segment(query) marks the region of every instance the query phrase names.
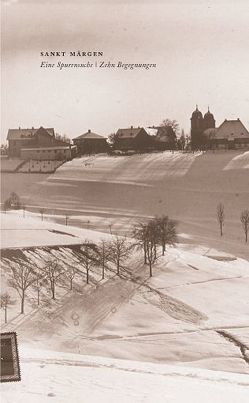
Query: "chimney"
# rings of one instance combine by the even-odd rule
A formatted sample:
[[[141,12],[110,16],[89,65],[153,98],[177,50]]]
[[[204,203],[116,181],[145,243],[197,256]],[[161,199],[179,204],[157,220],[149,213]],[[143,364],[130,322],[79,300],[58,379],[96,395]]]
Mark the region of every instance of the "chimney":
[[[133,126],[131,126],[131,129],[133,129]]]
[[[19,125],[19,130],[21,130],[21,127]]]
[[[88,129],[88,133],[91,133],[91,129]]]

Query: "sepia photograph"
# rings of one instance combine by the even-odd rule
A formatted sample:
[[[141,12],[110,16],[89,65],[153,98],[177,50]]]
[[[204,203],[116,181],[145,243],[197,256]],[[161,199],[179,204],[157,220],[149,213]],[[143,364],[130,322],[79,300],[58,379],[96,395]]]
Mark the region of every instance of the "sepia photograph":
[[[0,394],[2,403],[193,403],[248,403],[249,396],[249,4],[247,0],[1,0],[1,212],[1,291],[1,377]]]

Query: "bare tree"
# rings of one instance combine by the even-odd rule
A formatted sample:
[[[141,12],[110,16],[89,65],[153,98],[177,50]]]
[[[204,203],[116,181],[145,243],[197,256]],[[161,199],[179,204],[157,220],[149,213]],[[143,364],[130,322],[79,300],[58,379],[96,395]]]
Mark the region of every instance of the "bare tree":
[[[132,236],[136,239],[134,246],[137,248],[142,249],[144,254],[144,264],[147,264],[147,250],[146,246],[147,234],[147,224],[145,223],[141,223],[141,222],[137,224],[136,224],[132,232]]]
[[[43,221],[45,209],[43,208],[42,207],[39,211],[41,216],[41,220]]]
[[[21,207],[21,203],[20,198],[15,192],[11,192],[10,196],[4,201],[4,210],[5,212],[10,209],[20,209]]]
[[[11,209],[10,208],[9,198],[8,200],[7,198],[4,202],[3,207],[3,209],[6,215],[7,210]]]
[[[225,217],[224,210],[224,205],[221,203],[220,202],[217,206],[217,220],[219,224],[220,232],[220,236],[223,236],[223,229]]]
[[[65,215],[65,223],[66,227],[68,224],[69,216],[67,215]]]
[[[166,249],[166,245],[174,245],[177,240],[176,225],[177,225],[176,221],[171,219],[170,220],[168,216],[163,216],[155,219],[155,224],[157,227],[157,237],[162,247],[162,255],[164,256]]]
[[[245,210],[243,211],[242,212],[240,218],[245,235],[245,241],[247,244],[248,239],[249,223],[249,210]]]
[[[20,297],[21,301],[21,314],[25,313],[24,312],[24,308],[26,293],[28,288],[34,283],[35,279],[33,267],[26,262],[24,261],[20,261],[19,263],[15,262],[12,263],[10,269],[10,273],[11,277],[8,281],[8,283],[11,287],[15,289]]]
[[[68,267],[65,273],[66,277],[69,279],[70,285],[70,291],[74,290],[73,289],[73,281],[77,272],[77,269],[73,267],[69,267],[69,269]]]
[[[131,248],[131,245],[128,243],[126,238],[124,237],[117,236],[113,236],[113,239],[110,241],[109,246],[109,257],[111,262],[115,264],[116,268],[116,272],[118,276],[120,273],[120,269],[122,264],[129,256]]]
[[[149,269],[150,277],[152,277],[152,268],[157,258],[157,244],[159,239],[158,234],[158,229],[155,220],[150,220],[148,224],[147,223],[146,238],[146,253],[149,266]]]
[[[10,295],[8,295],[10,294],[6,292],[3,294],[1,294],[0,299],[1,308],[3,308],[5,313],[5,322],[6,324],[8,320],[7,315],[8,306],[12,304],[13,304],[13,302]]]
[[[89,271],[97,265],[97,259],[93,251],[90,246],[86,243],[82,248],[83,254],[81,258],[81,262],[86,271],[86,283],[89,284]]]
[[[135,245],[143,250],[144,254],[144,263],[149,264],[150,276],[151,278],[152,274],[152,267],[155,262],[157,258],[157,246],[159,242],[159,233],[158,224],[156,219],[153,219],[146,223],[140,223],[134,228],[133,235],[136,238],[137,242]]]
[[[108,261],[110,261],[110,250],[109,243],[105,240],[101,240],[101,241],[98,246],[98,251],[100,264],[102,269],[102,279],[106,278],[105,277],[105,271]]]
[[[16,209],[20,209],[21,207],[21,203],[20,198],[17,193],[13,192],[12,191],[9,198],[10,204],[10,208]]]
[[[46,264],[41,270],[42,270],[44,274],[44,278],[47,278],[50,285],[51,295],[51,297],[54,301],[55,297],[55,291],[56,285],[58,282],[60,278],[65,271],[61,268],[56,259],[48,262]]]
[[[34,273],[35,280],[32,286],[36,292],[37,294],[37,304],[39,307],[40,303],[40,296],[41,290],[45,282],[44,278],[45,280],[46,275],[40,268],[36,267],[35,274]]]
[[[108,135],[108,140],[109,144],[114,145],[115,145],[115,144],[117,137],[116,133],[110,133],[112,134]]]

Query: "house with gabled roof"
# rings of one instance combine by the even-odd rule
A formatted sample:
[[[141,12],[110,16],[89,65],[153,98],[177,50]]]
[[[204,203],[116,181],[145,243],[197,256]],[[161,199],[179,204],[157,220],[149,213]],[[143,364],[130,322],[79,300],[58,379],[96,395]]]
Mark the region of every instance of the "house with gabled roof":
[[[8,132],[7,136],[8,146],[8,153],[9,157],[14,158],[20,158],[21,156],[21,149],[24,148],[31,147],[35,146],[35,145],[37,141],[37,136],[35,136],[35,135],[38,130],[33,127],[30,129],[25,129],[20,127],[17,129],[9,129]],[[46,132],[46,136],[50,136],[51,140],[55,138],[54,128],[39,128]]]
[[[214,149],[249,149],[249,132],[239,118],[235,120],[229,120],[225,119],[223,123],[217,128],[211,128],[204,131],[204,134],[208,140],[209,144],[209,148]]]
[[[87,132],[73,139],[73,143],[77,146],[77,151],[79,155],[87,154],[104,153],[108,151],[109,150],[109,146],[107,143],[107,139],[104,137],[100,135],[93,132],[89,129]]]
[[[8,151],[9,158],[19,158],[25,160],[64,160],[71,159],[74,154],[76,154],[76,147],[73,148],[70,144],[56,138],[55,133],[53,128],[43,128],[42,126],[38,129],[33,128],[29,129],[9,129],[7,139],[9,144]]]
[[[114,147],[116,150],[127,151],[135,151],[137,152],[149,150],[152,146],[152,141],[151,137],[144,128],[135,128],[132,126],[129,128],[119,129],[115,135],[114,143]]]

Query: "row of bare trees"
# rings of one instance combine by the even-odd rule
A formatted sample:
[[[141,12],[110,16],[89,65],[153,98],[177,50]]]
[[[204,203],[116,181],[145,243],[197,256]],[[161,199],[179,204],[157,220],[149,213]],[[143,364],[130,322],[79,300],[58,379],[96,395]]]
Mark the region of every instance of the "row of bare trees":
[[[240,215],[240,219],[242,226],[243,232],[245,236],[245,240],[246,244],[248,242],[249,224],[249,210],[247,209],[246,209],[242,211]],[[224,232],[225,214],[225,208],[223,204],[221,203],[220,202],[217,206],[217,219],[219,226],[220,236],[222,237]]]
[[[52,300],[56,300],[56,289],[58,284],[63,286],[68,282],[69,291],[73,290],[73,280],[77,274],[85,279],[87,285],[90,283],[90,273],[96,267],[101,267],[101,279],[105,279],[105,271],[110,268],[109,263],[112,263],[112,269],[119,275],[120,271],[130,254],[133,245],[125,237],[113,236],[110,240],[101,240],[98,245],[90,244],[87,240],[81,247],[81,254],[78,253],[79,262],[66,263],[57,258],[51,258],[45,262],[43,266],[41,267],[25,259],[20,258],[8,262],[9,274],[8,285],[16,291],[20,299],[20,313],[23,314],[28,290],[32,289],[37,294],[37,305],[40,306],[40,297],[42,289],[49,290]],[[8,307],[13,301],[8,293],[3,293],[0,298],[1,306],[5,311],[5,320],[7,323],[7,311]]]
[[[20,314],[24,313],[26,299],[28,290],[32,289],[36,294],[37,307],[40,305],[41,295],[42,290],[49,291],[52,300],[56,299],[56,290],[59,285],[68,287],[71,292],[73,289],[73,283],[76,275],[85,278],[86,284],[90,284],[90,273],[96,267],[101,268],[101,280],[105,279],[106,269],[113,270],[119,277],[122,269],[126,267],[127,260],[134,249],[138,249],[143,250],[144,264],[149,265],[149,273],[152,277],[152,270],[153,266],[160,254],[157,248],[161,248],[161,256],[165,254],[167,245],[172,245],[177,241],[176,226],[176,222],[165,216],[153,218],[146,223],[140,222],[134,226],[132,234],[135,239],[132,242],[125,237],[113,235],[110,240],[101,240],[97,245],[91,244],[87,241],[80,247],[81,251],[77,255],[76,261],[68,262],[63,261],[63,259],[50,257],[42,266],[23,258],[14,259],[8,261],[9,273],[8,285],[16,291],[20,299]],[[5,311],[5,322],[7,322],[7,312],[8,306],[12,305],[13,301],[8,293],[1,294],[1,306]]]

